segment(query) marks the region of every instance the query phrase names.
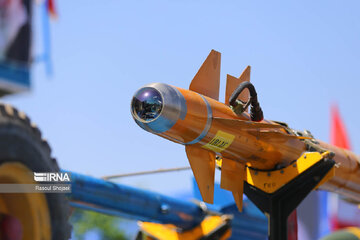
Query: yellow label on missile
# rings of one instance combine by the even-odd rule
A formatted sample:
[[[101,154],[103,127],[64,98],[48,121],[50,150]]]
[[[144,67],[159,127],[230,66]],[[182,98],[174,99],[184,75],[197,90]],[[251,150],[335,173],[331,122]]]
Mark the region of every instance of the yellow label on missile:
[[[235,137],[234,135],[218,130],[215,136],[210,142],[203,146],[202,147],[209,150],[220,153],[221,152],[230,146],[233,141]]]

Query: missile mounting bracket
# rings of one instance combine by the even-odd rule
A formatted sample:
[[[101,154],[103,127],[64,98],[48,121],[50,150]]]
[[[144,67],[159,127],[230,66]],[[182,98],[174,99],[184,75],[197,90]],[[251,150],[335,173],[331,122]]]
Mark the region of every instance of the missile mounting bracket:
[[[287,230],[287,218],[310,192],[318,187],[334,176],[334,166],[335,162],[332,158],[334,155],[329,152],[322,153],[316,152],[306,152],[298,160],[291,165],[282,169],[271,171],[256,171],[247,167],[246,176],[244,183],[244,192],[251,201],[268,217],[269,223],[269,240],[286,240],[288,235]]]

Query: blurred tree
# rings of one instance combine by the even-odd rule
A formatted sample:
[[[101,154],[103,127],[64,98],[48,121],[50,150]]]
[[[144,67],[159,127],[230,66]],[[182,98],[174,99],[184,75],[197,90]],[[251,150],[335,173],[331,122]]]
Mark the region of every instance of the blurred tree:
[[[119,227],[121,221],[120,218],[99,213],[95,212],[76,209],[73,213],[71,218],[71,222],[73,226],[74,233],[75,239],[80,240],[85,240],[86,233],[94,231],[98,234],[100,239],[105,240],[126,240],[127,238],[124,232]]]

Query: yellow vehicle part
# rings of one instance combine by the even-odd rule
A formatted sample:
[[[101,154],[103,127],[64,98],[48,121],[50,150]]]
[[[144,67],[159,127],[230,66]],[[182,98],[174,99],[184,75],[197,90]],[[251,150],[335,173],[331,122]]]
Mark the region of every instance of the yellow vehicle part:
[[[249,168],[246,169],[246,176],[245,181],[254,186],[267,193],[272,193],[276,191],[289,182],[297,176],[304,172],[318,162],[329,155],[329,152],[322,153],[316,152],[306,152],[294,163],[282,169],[271,171],[259,171]],[[335,168],[332,168],[326,176],[319,182],[318,187],[327,181],[334,176],[335,172]]]
[[[330,156],[330,152],[318,153],[320,152],[306,152],[292,164],[282,169],[270,171],[259,171],[246,166],[243,179],[249,184],[256,187],[262,191],[270,194],[275,192],[288,183],[296,177],[303,173],[311,167],[321,160]],[[242,172],[234,166],[230,167],[234,172],[233,174],[229,174],[228,170],[224,167],[224,163],[223,159],[216,159],[216,166],[222,171],[221,176],[222,178],[221,183],[221,187],[225,189],[233,192],[235,201],[240,212],[242,208],[242,198],[237,197],[243,195],[243,188],[238,187]],[[316,187],[317,188],[332,178],[335,174],[335,168],[333,167],[319,183]],[[232,162],[233,166],[237,162]]]
[[[355,227],[350,227],[345,229],[347,230],[347,231],[351,233],[355,236],[359,238],[360,240],[360,229]]]
[[[226,215],[221,216],[209,216],[204,219],[199,226],[187,231],[183,232],[179,232],[177,228],[173,225],[167,224],[168,225],[163,224],[147,222],[139,222],[140,230],[145,234],[144,239],[149,240],[196,240],[209,235],[213,233],[217,230],[229,223],[230,217]],[[225,232],[219,239],[224,240],[228,239],[231,235],[231,230],[229,227]]]
[[[17,218],[21,222],[23,234],[23,240],[33,240],[37,239],[42,240],[51,240],[51,233],[50,216],[46,196],[42,193],[0,193],[0,214],[6,214]],[[33,178],[33,172],[24,165],[17,162],[8,162],[0,165],[0,184],[36,184]]]
[[[355,227],[350,227],[339,230],[338,230],[320,239],[321,240],[356,240],[360,239],[360,229]]]

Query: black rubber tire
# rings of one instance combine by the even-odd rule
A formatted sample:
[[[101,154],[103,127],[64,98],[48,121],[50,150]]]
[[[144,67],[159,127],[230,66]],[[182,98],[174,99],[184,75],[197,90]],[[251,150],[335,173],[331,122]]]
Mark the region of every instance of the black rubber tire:
[[[10,105],[0,103],[0,164],[7,162],[19,162],[25,165],[34,172],[56,172],[60,170],[56,160],[51,157],[51,149],[46,140],[42,139],[40,130],[30,120],[24,113],[18,111]],[[71,235],[71,226],[69,222],[70,209],[68,200],[66,198],[65,194],[55,193],[46,194],[47,201],[50,213],[52,236],[52,240],[62,240],[69,239]]]

